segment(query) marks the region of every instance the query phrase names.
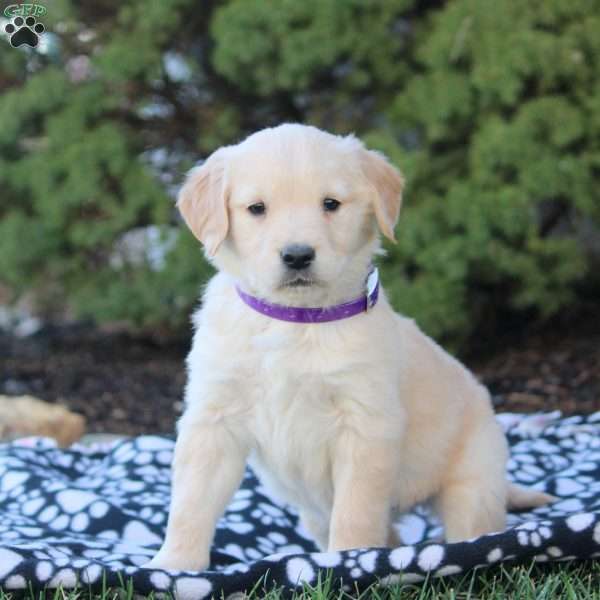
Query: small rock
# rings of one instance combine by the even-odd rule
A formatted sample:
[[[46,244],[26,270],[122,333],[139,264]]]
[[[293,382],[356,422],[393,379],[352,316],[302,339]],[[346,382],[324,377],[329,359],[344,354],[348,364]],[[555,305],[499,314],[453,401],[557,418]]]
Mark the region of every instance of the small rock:
[[[112,409],[111,414],[112,418],[116,419],[117,420],[123,420],[127,418],[127,412],[118,406],[117,408]]]
[[[6,396],[0,395],[0,440],[8,441],[25,436],[42,436],[55,438],[60,446],[67,446],[78,440],[85,431],[86,424],[83,416],[73,413],[63,406],[46,402],[31,396]]]
[[[43,324],[42,320],[35,315],[35,302],[31,294],[23,296],[16,304],[10,303],[10,294],[5,286],[0,286],[0,331],[3,330],[14,335],[18,338],[23,338],[28,337],[36,333],[42,328]]]

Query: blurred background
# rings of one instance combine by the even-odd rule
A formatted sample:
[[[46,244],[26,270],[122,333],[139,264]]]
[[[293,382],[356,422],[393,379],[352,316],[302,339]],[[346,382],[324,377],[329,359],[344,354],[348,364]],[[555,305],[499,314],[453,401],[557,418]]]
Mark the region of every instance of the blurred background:
[[[28,393],[86,414],[89,429],[133,433],[171,429],[184,383],[183,358],[189,345],[189,316],[211,271],[195,238],[182,226],[173,201],[186,170],[221,145],[234,143],[257,129],[287,121],[309,123],[339,134],[354,132],[370,146],[385,152],[407,177],[407,188],[395,246],[386,244],[387,256],[380,261],[383,281],[394,306],[467,361],[488,384],[500,409],[588,412],[600,409],[600,6],[597,0],[452,0],[245,0],[77,1],[59,0],[40,3],[36,19],[45,26],[37,45],[13,47],[5,26],[15,24],[15,4],[2,3],[0,44],[0,393],[12,397]]]

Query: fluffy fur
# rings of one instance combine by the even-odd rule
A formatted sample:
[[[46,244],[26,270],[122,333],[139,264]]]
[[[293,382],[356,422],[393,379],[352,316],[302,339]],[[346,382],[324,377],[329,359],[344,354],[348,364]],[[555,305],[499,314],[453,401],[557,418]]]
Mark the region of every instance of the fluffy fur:
[[[550,501],[550,496],[506,484],[507,443],[494,418],[488,393],[462,365],[421,332],[413,321],[394,313],[383,292],[371,312],[326,324],[298,324],[269,319],[245,305],[234,290],[236,283],[249,293],[276,303],[300,306],[327,306],[361,296],[370,263],[380,248],[378,230],[391,239],[400,208],[403,177],[378,153],[367,150],[357,138],[335,136],[308,126],[288,124],[258,132],[237,145],[220,149],[189,175],[179,197],[179,210],[219,271],[206,288],[201,309],[194,315],[195,335],[187,363],[186,411],[179,423],[173,466],[173,493],[165,543],[149,566],[157,568],[200,569],[207,567],[215,526],[242,477],[248,459],[264,481],[284,499],[299,507],[302,521],[324,550],[396,544],[391,525],[392,514],[431,498],[443,519],[447,541],[457,541],[504,528],[507,501],[527,507]],[[317,257],[305,276],[309,285],[289,286],[292,276],[279,257],[283,247],[294,242],[315,247]],[[323,211],[323,199],[331,196],[342,203],[335,212]],[[247,206],[263,201],[265,215],[251,215]]]

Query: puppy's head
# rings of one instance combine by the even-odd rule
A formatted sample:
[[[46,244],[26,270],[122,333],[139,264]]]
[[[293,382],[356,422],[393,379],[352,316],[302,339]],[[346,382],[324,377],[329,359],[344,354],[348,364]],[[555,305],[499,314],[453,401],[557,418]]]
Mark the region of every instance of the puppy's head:
[[[192,169],[179,195],[178,205],[186,222],[196,237],[204,244],[207,255],[217,267],[232,274],[252,293],[275,302],[308,306],[347,300],[362,290],[368,266],[379,245],[377,227],[387,238],[394,239],[394,229],[400,209],[403,180],[399,172],[379,153],[365,149],[361,142],[352,136],[342,137],[330,134],[309,126],[286,124],[257,132],[238,145],[221,148],[209,157],[202,166]]]

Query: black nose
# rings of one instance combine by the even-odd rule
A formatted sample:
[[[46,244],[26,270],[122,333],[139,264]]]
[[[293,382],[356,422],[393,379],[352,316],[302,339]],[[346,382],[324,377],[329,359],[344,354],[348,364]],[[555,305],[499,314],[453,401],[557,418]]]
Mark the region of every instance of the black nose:
[[[300,270],[308,267],[315,257],[315,249],[307,245],[297,244],[292,244],[283,248],[281,252],[281,259],[287,267],[291,269]]]

